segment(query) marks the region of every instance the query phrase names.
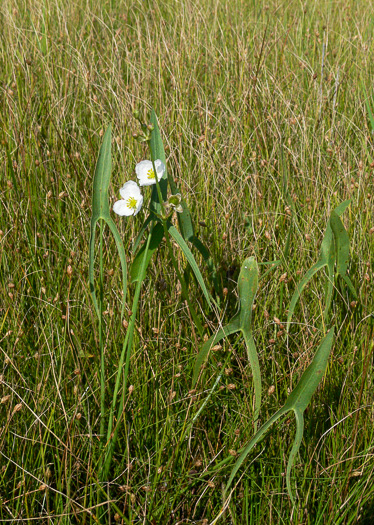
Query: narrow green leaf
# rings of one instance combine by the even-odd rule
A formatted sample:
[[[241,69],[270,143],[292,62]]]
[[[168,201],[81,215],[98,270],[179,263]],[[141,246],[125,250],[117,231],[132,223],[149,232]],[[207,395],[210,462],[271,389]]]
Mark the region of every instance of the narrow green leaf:
[[[151,233],[151,238],[148,249],[146,253],[146,261],[143,267],[143,259],[146,245],[143,245],[137,254],[133,262],[131,269],[131,283],[135,282],[139,280],[143,280],[148,266],[150,261],[153,254],[158,248],[162,240],[164,233],[163,226],[158,222],[154,227]],[[141,276],[141,272],[142,266],[144,269]]]
[[[98,219],[92,217],[91,222],[90,236],[89,249],[89,283],[90,291],[94,305],[95,310],[98,317],[100,316],[99,308],[95,290],[94,281],[94,275],[95,245],[95,236],[97,223]]]
[[[166,158],[163,144],[158,124],[157,117],[153,109],[151,110],[151,122],[154,127],[154,129],[151,134],[150,146],[153,160],[159,159],[166,165]],[[191,241],[194,236],[194,229],[190,212],[188,207],[182,195],[181,204],[183,209],[182,213],[178,214],[178,222],[180,230],[184,239]],[[168,175],[167,168],[163,178],[160,182],[160,186],[164,202],[167,197],[167,184],[168,182],[173,195],[180,193],[171,175]],[[154,209],[159,215],[161,210],[158,200],[157,190],[154,186],[152,193],[151,204],[151,209]]]
[[[219,329],[217,333],[213,335],[205,342],[197,356],[194,368],[193,379],[193,386],[195,385],[199,375],[202,366],[206,360],[211,347],[215,345],[224,338],[240,330],[239,317],[237,314],[224,328]]]
[[[356,299],[357,293],[347,273],[348,266],[350,257],[349,250],[349,237],[339,216],[334,212],[332,212],[330,221],[334,236],[336,248],[337,266],[337,275],[340,275],[346,283],[351,292]]]
[[[333,232],[335,239],[336,246],[337,264],[337,273],[341,276],[346,274],[349,262],[349,237],[339,216],[333,211],[331,215],[330,221]]]
[[[290,478],[291,478],[291,470],[297,454],[300,448],[303,436],[304,426],[304,419],[303,412],[295,411],[296,427],[296,431],[293,445],[290,454],[287,465],[286,476],[286,484],[289,496],[293,505],[296,503],[293,496]]]
[[[254,300],[258,289],[258,276],[259,272],[257,262],[253,257],[249,257],[243,262],[239,276],[238,287],[240,306],[239,316],[240,322],[240,327],[243,334],[247,349],[247,353],[250,364],[252,370],[254,387],[255,401],[254,419],[256,424],[260,409],[262,392],[261,375],[257,351],[255,345],[252,335],[252,329],[251,325]]]
[[[127,268],[126,257],[122,239],[114,222],[110,216],[104,219],[108,225],[110,229],[115,240],[117,249],[120,259],[122,271],[122,283],[123,297],[122,302],[121,317],[123,317],[126,299],[127,291]]]
[[[109,217],[108,189],[111,175],[111,125],[109,125],[104,135],[102,145],[100,149],[99,156],[97,161],[93,184],[92,216],[94,219]]]
[[[256,444],[260,441],[267,431],[276,421],[287,413],[287,411],[283,406],[271,417],[265,423],[255,434],[248,443],[244,449],[239,456],[232,470],[224,491],[224,498],[236,474],[247,457]]]
[[[286,330],[288,331],[291,320],[297,303],[303,290],[314,275],[326,265],[325,261],[321,259],[316,263],[309,269],[301,280],[296,286],[296,288],[291,300],[288,313]]]
[[[252,314],[252,309],[255,297],[258,287],[258,266],[254,257],[249,257],[243,262],[239,276],[238,284],[238,288],[240,304],[240,321],[241,327],[250,330]]]
[[[304,372],[299,382],[295,388],[290,394],[284,406],[289,410],[293,409],[294,410],[304,411],[308,405],[319,383],[325,372],[332,345],[334,334],[334,328],[332,328],[323,339],[311,363]]]
[[[207,301],[210,307],[211,298],[207,289],[200,271],[195,260],[193,255],[188,246],[181,235],[175,227],[170,223],[168,223],[168,230],[170,234],[181,249],[185,256],[192,269],[205,297]]]
[[[163,200],[166,201],[167,199],[167,187],[168,181],[166,161],[165,153],[161,136],[158,124],[157,117],[153,109],[152,108],[151,115],[151,124],[155,127],[151,133],[150,147],[152,160],[154,161],[158,159],[164,163],[165,167],[165,172],[162,178],[159,182],[161,192]],[[159,201],[156,185],[154,185],[152,190],[150,208],[155,211],[159,215],[161,215],[161,205]]]

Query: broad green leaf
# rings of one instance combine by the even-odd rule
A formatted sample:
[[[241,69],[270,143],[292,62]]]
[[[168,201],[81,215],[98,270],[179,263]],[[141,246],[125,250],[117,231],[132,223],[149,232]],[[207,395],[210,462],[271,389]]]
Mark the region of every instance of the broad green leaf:
[[[144,279],[145,273],[150,261],[153,254],[158,248],[162,240],[164,233],[163,226],[158,222],[154,227],[151,233],[151,238],[148,249],[146,252],[146,258],[144,266],[143,261],[146,245],[144,244],[139,251],[134,260],[131,269],[131,283]],[[141,273],[141,268],[144,268],[142,274]]]
[[[108,197],[108,191],[111,173],[111,128],[110,124],[104,135],[102,145],[100,149],[94,176],[93,185],[92,211],[89,250],[89,281],[90,289],[94,305],[97,315],[99,315],[99,309],[95,290],[94,279],[95,243],[95,238],[97,223],[100,219],[104,220],[109,227],[114,237],[120,258],[122,270],[123,295],[122,314],[123,316],[127,287],[127,269],[126,258],[122,240],[114,222],[110,216]]]
[[[207,289],[200,271],[195,260],[193,255],[188,246],[184,240],[182,236],[174,226],[170,223],[168,223],[168,230],[170,234],[181,249],[185,256],[191,268],[194,273],[196,278],[210,307],[211,298]]]
[[[211,348],[223,339],[228,336],[239,331],[240,330],[239,317],[237,314],[225,327],[218,330],[218,332],[212,336],[205,342],[200,351],[196,359],[194,370],[193,379],[193,386],[195,385],[199,375],[201,368],[205,361],[208,355]]]
[[[290,481],[290,475],[293,464],[301,443],[303,435],[304,423],[304,412],[308,405],[326,370],[328,359],[331,351],[334,334],[333,327],[327,334],[321,343],[315,355],[313,360],[303,374],[298,384],[289,396],[284,406],[275,413],[255,434],[243,450],[236,462],[231,472],[229,479],[225,488],[226,493],[239,469],[255,445],[260,441],[272,424],[292,410],[294,411],[296,420],[296,430],[295,439],[290,454],[287,467],[286,478],[287,487],[291,501],[295,502],[292,492]]]

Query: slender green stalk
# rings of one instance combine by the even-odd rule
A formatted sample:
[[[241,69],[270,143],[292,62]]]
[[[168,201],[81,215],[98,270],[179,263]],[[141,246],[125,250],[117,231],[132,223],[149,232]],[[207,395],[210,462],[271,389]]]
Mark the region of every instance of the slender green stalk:
[[[105,360],[103,338],[103,304],[104,294],[103,271],[103,231],[104,221],[100,218],[100,227],[99,250],[99,263],[100,267],[99,284],[99,297],[100,301],[99,306],[99,337],[100,359],[101,366],[100,367],[100,407],[101,411],[100,426],[100,448],[101,450],[105,442],[104,439],[104,435],[106,419],[105,406],[105,391],[106,387],[105,380]]]

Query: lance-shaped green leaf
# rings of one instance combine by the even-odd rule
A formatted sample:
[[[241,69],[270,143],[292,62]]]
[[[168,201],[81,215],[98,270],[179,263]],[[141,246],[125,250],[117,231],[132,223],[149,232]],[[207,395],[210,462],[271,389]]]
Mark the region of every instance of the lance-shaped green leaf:
[[[349,237],[339,216],[334,212],[332,212],[330,221],[334,236],[336,249],[337,269],[337,274],[345,281],[354,297],[357,298],[357,293],[347,273],[350,255],[349,252]]]
[[[261,404],[261,398],[262,392],[260,368],[256,349],[252,334],[251,322],[252,320],[252,311],[255,297],[258,287],[258,267],[255,258],[251,257],[246,259],[242,265],[238,283],[239,298],[240,304],[238,312],[226,326],[221,329],[207,341],[203,345],[196,359],[193,378],[193,385],[195,385],[200,372],[201,368],[207,357],[211,347],[227,336],[240,331],[243,335],[246,345],[248,357],[252,371],[253,376],[255,399],[255,404],[254,419],[257,420]]]
[[[154,227],[151,233],[151,237],[148,249],[146,251],[146,244],[144,244],[137,254],[133,262],[131,269],[131,283],[144,279],[145,273],[150,261],[153,254],[159,246],[162,240],[164,232],[163,227],[161,223],[157,223]],[[145,251],[146,253],[146,258],[144,266],[143,261]],[[141,271],[142,267],[144,269],[141,276]]]
[[[336,256],[332,229],[330,223],[331,219],[329,219],[321,246],[320,256],[318,261],[309,269],[301,280],[296,286],[296,289],[291,300],[287,318],[287,331],[289,330],[289,326],[297,303],[300,297],[302,292],[308,283],[317,272],[327,266],[328,278],[326,298],[326,304],[324,312],[324,318],[327,319],[328,313],[330,307],[334,283],[334,268]],[[332,212],[339,216],[343,213],[350,203],[350,199],[342,203]]]
[[[240,305],[239,318],[240,316],[240,326],[246,345],[248,358],[251,366],[253,377],[255,400],[254,420],[257,421],[261,404],[262,389],[260,367],[256,347],[252,335],[252,329],[251,325],[254,300],[258,289],[258,266],[256,260],[252,257],[245,259],[239,275],[238,286]]]
[[[304,421],[304,413],[326,370],[328,360],[332,346],[334,334],[334,329],[332,328],[322,341],[312,361],[303,374],[298,384],[288,397],[285,405],[274,414],[255,434],[241,453],[232,470],[229,479],[225,488],[225,494],[229,488],[236,474],[243,463],[256,444],[260,441],[270,427],[279,419],[287,414],[291,410],[295,413],[296,425],[296,432],[294,442],[290,454],[287,466],[286,477],[286,482],[289,495],[293,504],[295,503],[291,487],[290,476],[292,467],[303,437]]]
[[[153,162],[158,159],[162,161],[165,166],[165,171],[159,183],[163,201],[167,201],[167,191],[168,179],[165,153],[161,136],[158,124],[157,117],[153,109],[152,109],[150,118],[153,129],[151,133],[150,147],[152,160]],[[162,211],[158,196],[156,185],[154,185],[152,189],[150,208],[154,211],[159,215],[162,215]]]
[[[114,237],[120,258],[122,270],[123,296],[122,315],[123,313],[127,287],[127,267],[125,253],[122,240],[114,222],[110,216],[108,197],[108,191],[111,173],[111,127],[110,124],[104,135],[102,145],[100,149],[95,171],[93,184],[92,212],[89,251],[89,279],[90,289],[95,309],[99,316],[99,310],[94,283],[95,238],[97,222],[101,219],[105,221],[109,227]]]

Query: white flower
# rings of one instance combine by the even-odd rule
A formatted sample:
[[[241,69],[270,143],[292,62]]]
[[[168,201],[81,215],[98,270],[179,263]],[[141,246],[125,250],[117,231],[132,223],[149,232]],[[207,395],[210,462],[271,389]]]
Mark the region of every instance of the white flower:
[[[152,162],[148,160],[144,160],[137,164],[135,168],[136,173],[139,180],[139,186],[147,186],[151,185],[156,184],[156,180],[155,175],[153,168]],[[165,166],[161,160],[157,159],[154,163],[156,169],[158,182],[160,180],[165,172]]]
[[[113,206],[113,211],[117,214],[121,216],[125,216],[136,215],[140,210],[142,206],[143,202],[143,197],[141,193],[140,189],[136,182],[132,181],[127,181],[120,190],[122,200],[116,201]]]

